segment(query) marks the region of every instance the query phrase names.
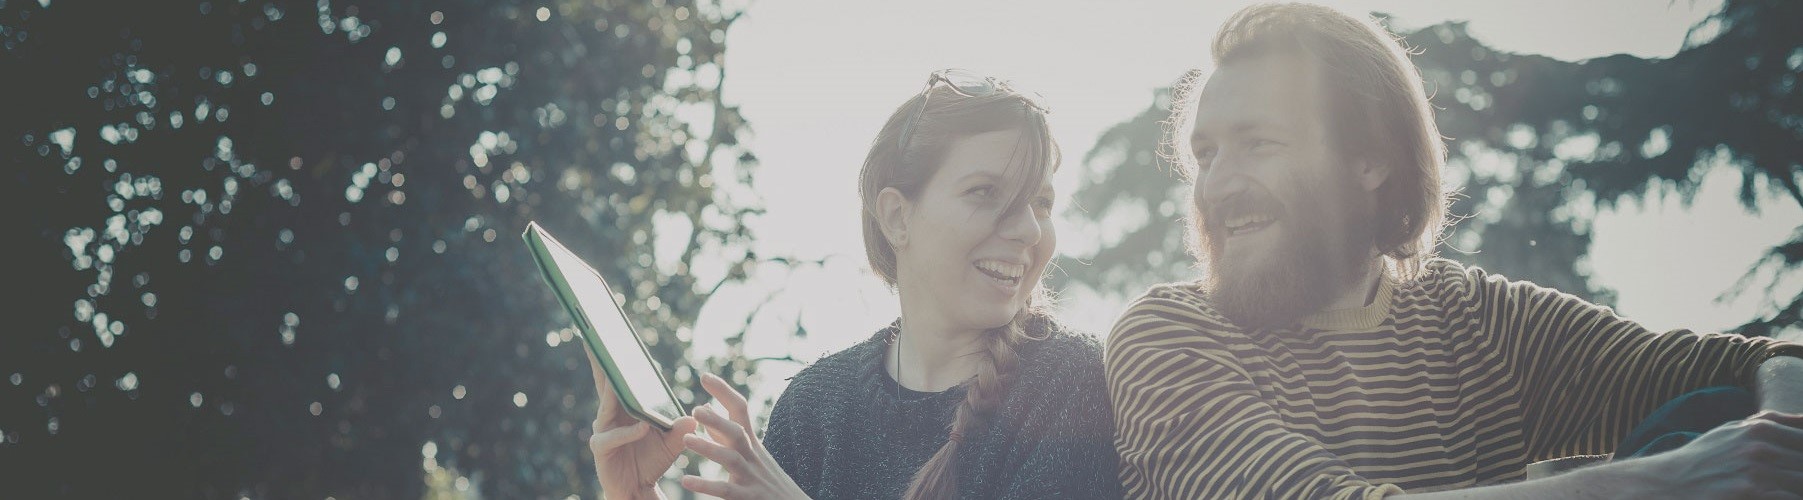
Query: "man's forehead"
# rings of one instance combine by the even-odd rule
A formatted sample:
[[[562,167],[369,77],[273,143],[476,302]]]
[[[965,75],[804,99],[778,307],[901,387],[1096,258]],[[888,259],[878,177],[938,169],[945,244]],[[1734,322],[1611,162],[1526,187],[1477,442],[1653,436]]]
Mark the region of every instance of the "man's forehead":
[[[1300,121],[1316,114],[1312,109],[1317,99],[1310,69],[1301,57],[1260,56],[1221,66],[1210,74],[1198,94],[1192,133],[1215,130],[1228,131],[1259,126],[1297,128]]]

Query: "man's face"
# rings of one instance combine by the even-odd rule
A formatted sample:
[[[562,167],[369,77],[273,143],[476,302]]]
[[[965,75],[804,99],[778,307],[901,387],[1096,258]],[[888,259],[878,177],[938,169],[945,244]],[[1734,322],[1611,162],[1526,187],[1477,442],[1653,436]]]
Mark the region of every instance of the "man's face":
[[[1356,166],[1336,153],[1328,132],[1329,114],[1314,75],[1313,63],[1300,56],[1262,55],[1224,65],[1209,78],[1198,97],[1198,108],[1190,142],[1198,163],[1193,196],[1197,236],[1208,267],[1208,281],[1213,302],[1235,325],[1249,329],[1283,326],[1328,304],[1343,288],[1352,284],[1375,259],[1370,231],[1371,193],[1363,187]]]

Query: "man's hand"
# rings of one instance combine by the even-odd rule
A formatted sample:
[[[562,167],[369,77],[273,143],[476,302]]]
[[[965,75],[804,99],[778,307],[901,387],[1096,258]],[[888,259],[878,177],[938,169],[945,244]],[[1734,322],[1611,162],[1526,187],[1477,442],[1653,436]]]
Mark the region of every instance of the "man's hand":
[[[1743,420],[1723,425],[1672,451],[1645,458],[1623,462],[1610,469],[1624,470],[1633,483],[1621,486],[1641,490],[1639,497],[1660,498],[1803,498],[1803,415],[1778,413],[1766,411]]]
[[[1769,359],[1760,365],[1756,373],[1755,390],[1759,396],[1761,409],[1795,415],[1803,413],[1803,358],[1791,356],[1780,356]]]
[[[1651,456],[1580,469],[1550,478],[1459,490],[1403,495],[1394,498],[1413,500],[1498,500],[1574,498],[1724,499],[1803,499],[1803,415],[1762,412],[1747,419],[1723,425],[1674,450]]]

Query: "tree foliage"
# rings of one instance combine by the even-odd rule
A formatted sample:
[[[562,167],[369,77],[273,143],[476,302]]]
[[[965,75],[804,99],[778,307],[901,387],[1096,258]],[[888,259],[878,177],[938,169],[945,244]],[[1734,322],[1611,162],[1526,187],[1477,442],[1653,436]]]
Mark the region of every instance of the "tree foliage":
[[[615,283],[681,396],[700,394],[696,368],[743,382],[752,366],[723,360],[684,360],[700,306],[721,283],[743,279],[751,234],[739,221],[760,208],[748,185],[757,161],[738,141],[748,128],[737,109],[722,102],[726,31],[737,8],[683,1],[432,2],[232,1],[79,3],[11,0],[0,4],[0,66],[8,77],[3,134],[10,212],[21,216],[12,297],[21,317],[0,344],[0,449],[14,494],[84,497],[418,497],[426,493],[514,498],[596,493],[585,441],[596,405],[584,355],[573,345],[569,323],[517,239],[527,220],[544,224]]]

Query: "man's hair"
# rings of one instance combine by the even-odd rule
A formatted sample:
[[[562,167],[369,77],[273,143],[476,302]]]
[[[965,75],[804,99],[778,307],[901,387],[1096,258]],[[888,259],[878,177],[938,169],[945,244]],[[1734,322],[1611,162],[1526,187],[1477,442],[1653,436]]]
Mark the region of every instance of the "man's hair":
[[[1385,258],[1387,271],[1397,279],[1411,279],[1419,274],[1425,260],[1432,257],[1444,225],[1448,197],[1441,185],[1441,171],[1446,155],[1419,72],[1399,39],[1371,20],[1361,20],[1327,7],[1309,4],[1285,3],[1256,5],[1242,9],[1225,22],[1213,41],[1212,62],[1216,68],[1267,55],[1296,55],[1313,63],[1326,108],[1330,146],[1346,161],[1343,168],[1355,168],[1363,162],[1390,167],[1391,173],[1373,199],[1372,240],[1378,252]],[[1195,98],[1204,80],[1201,72],[1194,72],[1179,83],[1170,124],[1172,151],[1183,166],[1194,167],[1195,160],[1187,143],[1196,108]]]

